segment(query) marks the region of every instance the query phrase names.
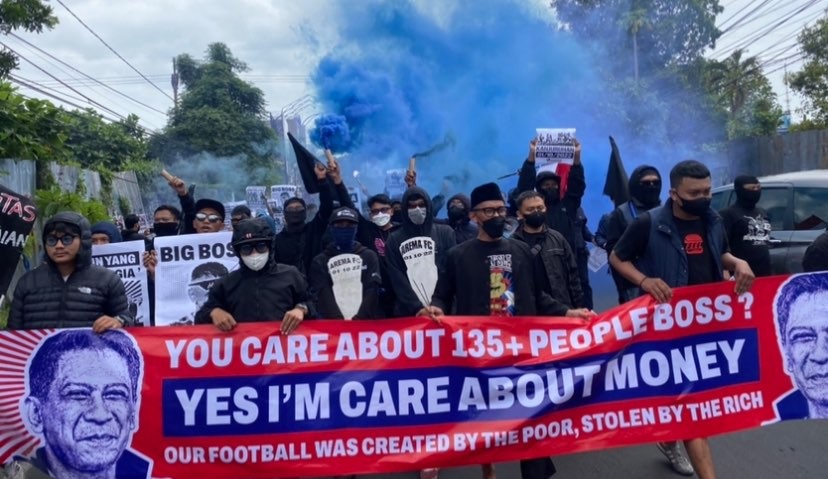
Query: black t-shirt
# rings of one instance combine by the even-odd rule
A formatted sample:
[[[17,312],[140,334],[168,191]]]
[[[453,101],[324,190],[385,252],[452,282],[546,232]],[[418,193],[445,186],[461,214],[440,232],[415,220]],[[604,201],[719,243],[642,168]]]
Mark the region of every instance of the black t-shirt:
[[[762,208],[756,208],[746,209],[738,205],[733,205],[720,212],[733,255],[748,262],[756,277],[772,275],[769,246],[770,240],[771,226],[766,213]]]
[[[716,281],[720,275],[715,272],[716,263],[707,243],[707,227],[702,219],[688,221],[673,217],[688,260],[688,285],[702,284]],[[633,261],[643,256],[648,246],[651,223],[651,218],[649,214],[642,214],[628,228],[616,244],[613,250],[618,258],[624,261]]]

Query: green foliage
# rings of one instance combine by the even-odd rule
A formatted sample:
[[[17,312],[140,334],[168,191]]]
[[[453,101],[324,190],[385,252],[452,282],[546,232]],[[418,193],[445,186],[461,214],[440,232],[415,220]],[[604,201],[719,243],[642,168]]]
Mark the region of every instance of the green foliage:
[[[47,219],[60,212],[67,211],[72,211],[83,215],[92,223],[108,220],[109,216],[106,208],[102,202],[98,200],[87,200],[77,193],[63,191],[56,187],[45,190],[37,190],[35,193],[35,201],[40,217]]]
[[[804,53],[805,63],[800,71],[789,74],[786,80],[790,86],[804,97],[805,103],[802,112],[807,120],[802,122],[797,128],[828,128],[828,13],[826,16],[819,20],[813,27],[805,28],[799,36],[802,52]]]
[[[275,144],[275,133],[265,122],[265,102],[263,92],[255,86],[240,79],[237,74],[248,69],[246,64],[234,56],[227,46],[221,43],[214,43],[209,46],[204,61],[197,61],[187,54],[179,55],[176,60],[180,78],[185,87],[185,91],[177,108],[173,110],[169,123],[162,134],[152,138],[150,148],[151,156],[158,157],[165,165],[172,165],[178,160],[205,153],[213,156],[226,157],[244,156],[245,174],[258,167],[272,167],[275,149],[268,145]]]
[[[58,22],[57,18],[52,15],[53,8],[41,0],[0,0],[0,34],[6,35],[15,30],[21,29],[30,32],[42,32],[44,28],[52,29]],[[0,53],[0,79],[4,78],[10,71],[17,67],[17,58],[10,52],[4,49]]]
[[[0,82],[0,157],[20,159],[64,161],[71,159],[71,152],[66,145],[68,135],[65,112],[44,100],[28,99],[16,93],[13,87],[8,83]]]
[[[118,206],[119,211],[124,217],[130,214],[131,212],[130,204],[128,199],[122,196],[118,196],[117,200]]]

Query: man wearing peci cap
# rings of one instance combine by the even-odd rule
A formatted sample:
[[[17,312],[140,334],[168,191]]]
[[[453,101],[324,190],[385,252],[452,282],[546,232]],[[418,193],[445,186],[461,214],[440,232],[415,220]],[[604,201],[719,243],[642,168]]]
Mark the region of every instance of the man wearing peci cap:
[[[316,309],[321,318],[369,319],[380,318],[384,316],[379,304],[379,294],[382,282],[378,257],[376,253],[357,242],[356,238],[360,215],[355,210],[346,206],[335,210],[331,215],[329,222],[329,232],[332,242],[313,260],[309,274],[310,287]]]
[[[212,324],[222,331],[230,331],[240,322],[282,321],[281,331],[287,334],[295,330],[310,313],[307,283],[301,273],[293,266],[276,263],[272,255],[273,231],[263,218],[241,220],[233,231],[232,247],[240,260],[240,268],[221,278],[210,288],[206,302],[196,314],[195,324]]]
[[[478,224],[478,238],[461,243],[449,251],[444,273],[439,277],[431,305],[421,310],[418,315],[429,316],[436,321],[448,311],[458,315],[479,316],[533,316],[542,315],[576,317],[584,319],[590,318],[595,314],[585,309],[571,309],[545,292],[542,286],[545,273],[541,261],[536,261],[527,245],[521,241],[503,238],[507,208],[499,187],[494,183],[488,183],[473,189],[471,196],[471,219]],[[548,479],[556,470],[550,458],[521,460],[521,478],[526,479]],[[492,465],[484,465],[484,479],[491,479],[495,477]]]

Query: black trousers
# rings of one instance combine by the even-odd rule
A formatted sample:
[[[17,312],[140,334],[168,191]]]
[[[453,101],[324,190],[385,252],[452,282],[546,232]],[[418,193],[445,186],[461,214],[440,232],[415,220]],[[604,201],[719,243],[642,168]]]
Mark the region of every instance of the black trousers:
[[[556,469],[550,457],[533,459],[520,461],[521,479],[548,479],[556,473]]]
[[[589,252],[587,249],[583,249],[577,251],[576,258],[580,282],[583,292],[583,307],[592,310],[594,306],[593,299],[593,292],[589,280],[589,268],[588,270]]]

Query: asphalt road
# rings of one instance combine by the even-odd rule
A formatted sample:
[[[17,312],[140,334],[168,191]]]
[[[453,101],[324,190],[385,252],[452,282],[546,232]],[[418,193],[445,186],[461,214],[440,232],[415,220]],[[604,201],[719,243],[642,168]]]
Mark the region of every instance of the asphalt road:
[[[710,441],[719,478],[738,479],[828,479],[828,453],[825,446],[828,439],[828,421],[809,421],[793,421],[748,431],[716,437]],[[677,479],[683,477],[672,472],[666,460],[655,447],[647,445],[558,457],[554,459],[558,472],[553,478],[604,479]],[[440,477],[444,479],[481,479],[480,467],[442,469]],[[520,479],[518,463],[502,463],[496,465],[497,479]],[[360,478],[389,479],[417,479],[419,475],[415,472],[403,474],[360,476]]]

